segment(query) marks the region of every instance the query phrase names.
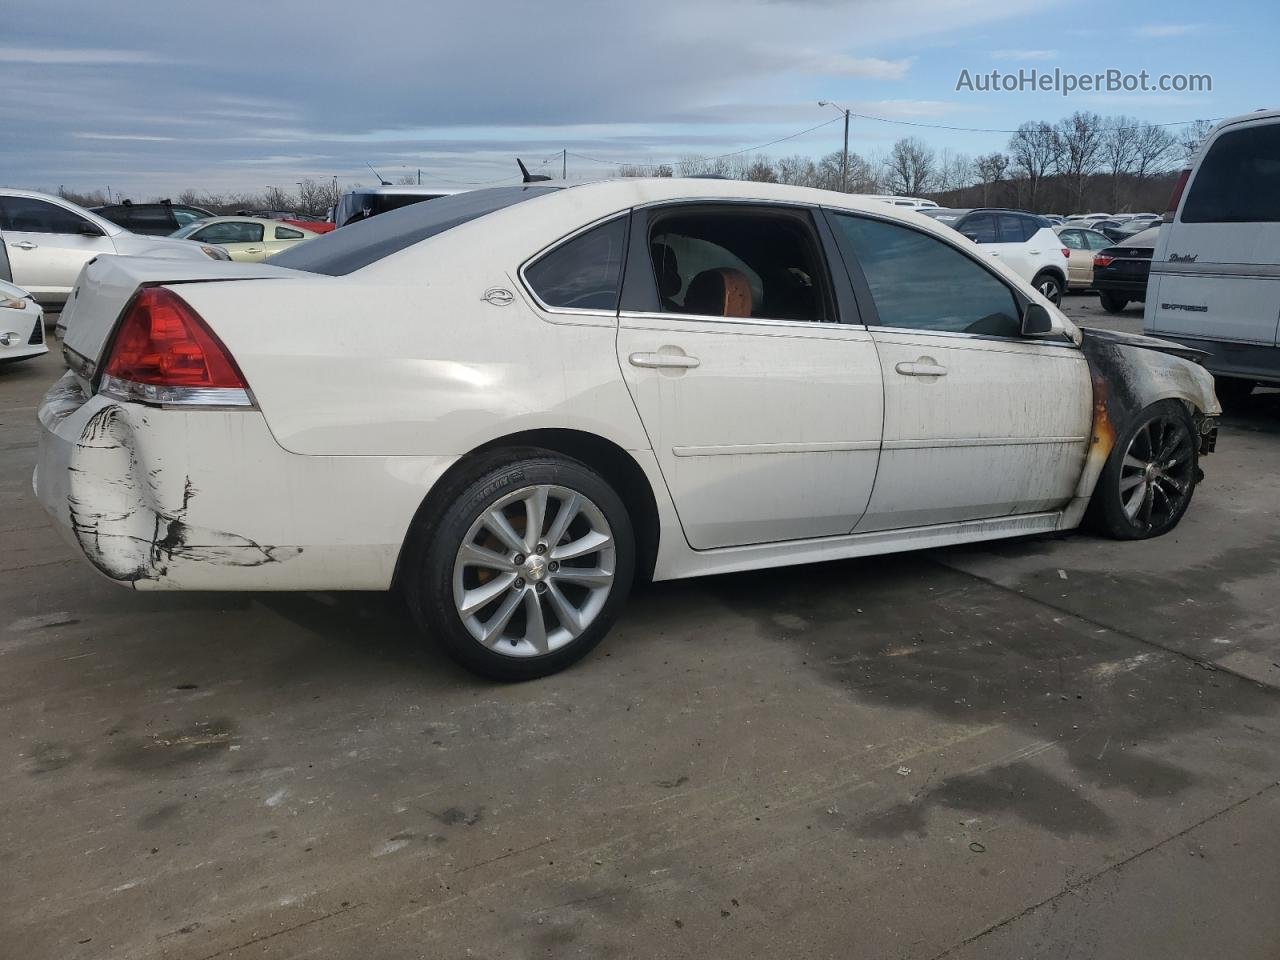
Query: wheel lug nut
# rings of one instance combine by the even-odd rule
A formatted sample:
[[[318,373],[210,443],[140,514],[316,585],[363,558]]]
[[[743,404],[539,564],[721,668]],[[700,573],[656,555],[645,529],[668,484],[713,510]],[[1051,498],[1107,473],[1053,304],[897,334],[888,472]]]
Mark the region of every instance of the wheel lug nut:
[[[517,578],[514,583],[514,587],[517,589],[523,589],[525,585],[525,582],[523,578]]]
[[[536,552],[539,556],[545,554],[547,549],[545,544],[538,544],[536,548]]]
[[[523,554],[517,553],[513,559],[513,563],[517,565],[523,564],[526,559]]]
[[[536,585],[536,590],[538,594],[544,594],[547,590],[547,586],[545,582],[541,582]]]
[[[559,570],[559,563],[555,561],[551,561],[548,568],[550,572],[554,573]]]

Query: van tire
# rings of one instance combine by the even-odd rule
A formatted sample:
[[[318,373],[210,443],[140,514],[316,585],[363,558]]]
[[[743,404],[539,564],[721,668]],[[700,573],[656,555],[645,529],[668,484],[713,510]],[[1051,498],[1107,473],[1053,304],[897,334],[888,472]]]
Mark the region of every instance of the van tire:
[[[1127,306],[1129,301],[1117,294],[1106,291],[1099,292],[1100,304],[1105,311],[1112,314],[1120,314]]]

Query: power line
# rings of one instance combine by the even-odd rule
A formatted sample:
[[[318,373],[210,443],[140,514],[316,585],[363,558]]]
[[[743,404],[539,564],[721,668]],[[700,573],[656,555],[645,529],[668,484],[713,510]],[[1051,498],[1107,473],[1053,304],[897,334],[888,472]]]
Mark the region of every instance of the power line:
[[[1012,129],[967,127],[919,122],[880,117],[856,113],[851,111],[849,115],[861,119],[885,123],[932,129],[965,132],[1002,133],[1011,134],[1019,132],[1017,128]],[[1202,122],[1201,119],[1196,120],[1143,124],[1147,126],[1159,127],[1174,126],[1182,126],[1192,123]],[[1115,129],[1138,129],[1140,126],[1128,126]],[[1203,122],[1216,122],[1223,118],[1210,118]]]
[[[713,161],[739,155],[772,146],[807,134],[842,120],[842,116],[835,118],[797,132],[776,139],[768,142],[743,148],[723,154],[713,156],[690,158],[683,158],[671,161],[661,161],[647,160],[642,162],[649,165],[667,162],[672,163],[687,162],[704,162]],[[617,166],[625,162],[616,160],[606,160],[577,153],[570,151],[568,155],[580,159],[612,166]]]

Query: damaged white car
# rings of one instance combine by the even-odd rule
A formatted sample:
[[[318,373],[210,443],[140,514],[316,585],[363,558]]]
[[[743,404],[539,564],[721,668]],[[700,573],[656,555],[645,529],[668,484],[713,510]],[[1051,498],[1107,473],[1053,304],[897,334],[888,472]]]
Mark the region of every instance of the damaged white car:
[[[1079,331],[1033,288],[944,225],[876,201],[802,188],[712,180],[661,179],[483,189],[393,211],[308,242],[265,266],[102,257],[85,269],[67,311],[67,373],[44,400],[36,492],[60,527],[103,575],[138,589],[237,590],[401,589],[422,628],[469,668],[500,679],[530,678],[559,670],[590,651],[620,613],[635,578],[671,579],[1071,529],[1087,519],[1116,538],[1154,537],[1177,525],[1200,478],[1199,457],[1213,449],[1219,412],[1211,378],[1187,349],[1147,338]]]

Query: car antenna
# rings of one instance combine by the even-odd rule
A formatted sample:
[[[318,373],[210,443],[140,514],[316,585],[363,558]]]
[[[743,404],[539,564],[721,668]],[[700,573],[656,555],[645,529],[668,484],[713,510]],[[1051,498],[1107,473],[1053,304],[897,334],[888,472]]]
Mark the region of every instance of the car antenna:
[[[372,172],[374,172],[379,181],[381,186],[388,186],[392,185],[389,181],[385,180],[379,172],[366,160],[366,164]]]
[[[520,169],[522,176],[522,183],[526,183],[545,181],[549,181],[553,178],[547,175],[535,175],[531,174],[523,163],[521,159],[517,157],[517,163]]]

